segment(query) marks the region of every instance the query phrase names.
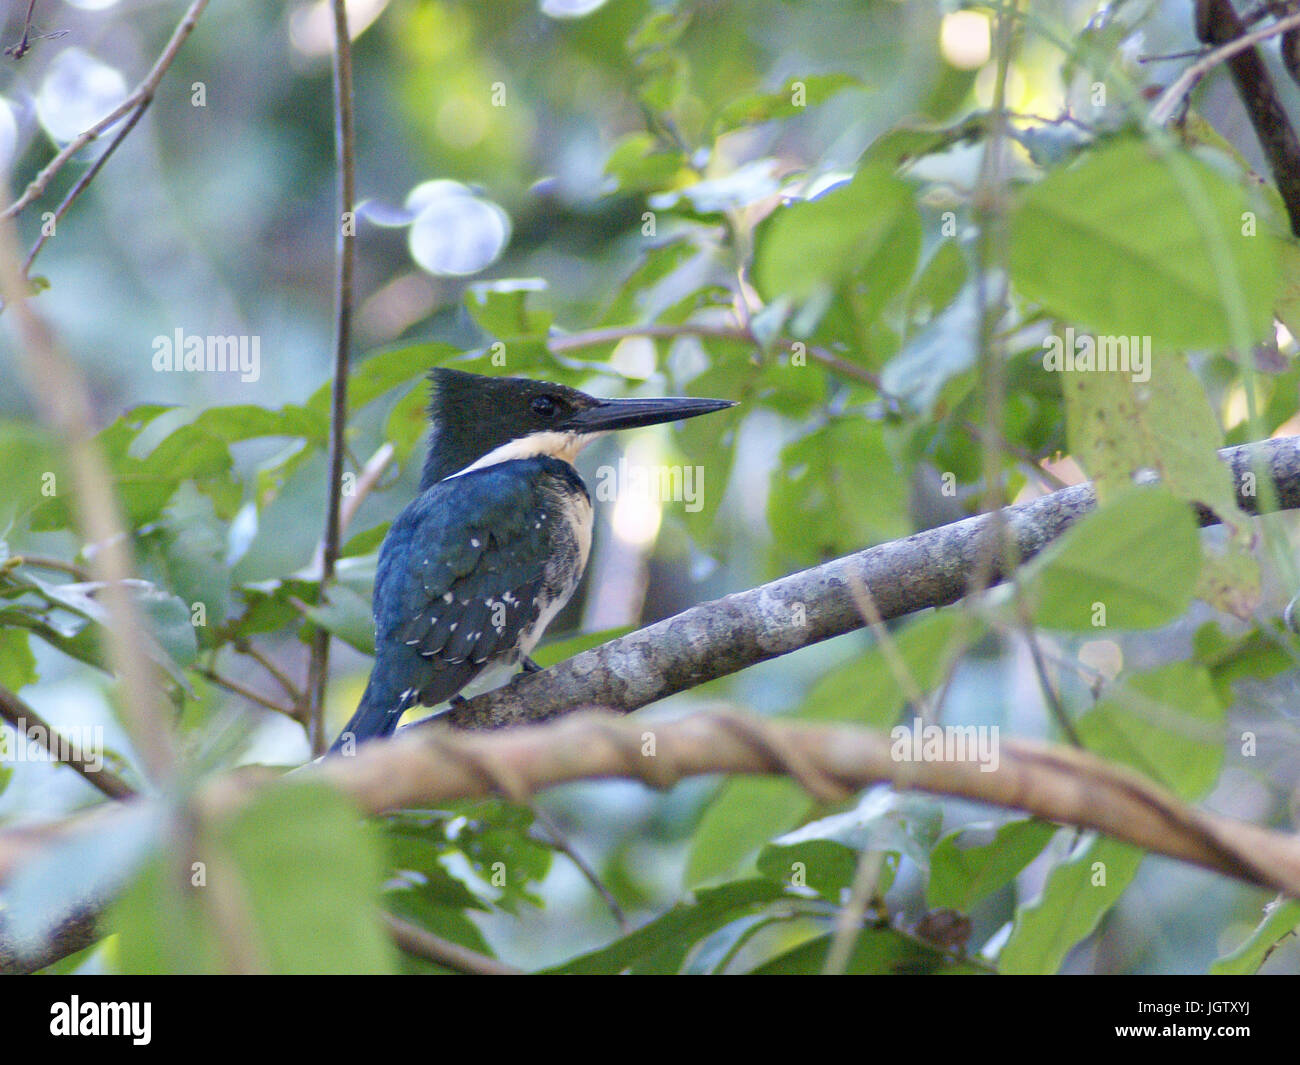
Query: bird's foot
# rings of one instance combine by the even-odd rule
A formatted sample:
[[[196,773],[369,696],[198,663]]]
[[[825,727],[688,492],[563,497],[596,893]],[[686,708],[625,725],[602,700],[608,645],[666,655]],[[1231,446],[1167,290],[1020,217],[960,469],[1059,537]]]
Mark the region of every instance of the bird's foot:
[[[459,707],[466,703],[465,697],[459,694],[453,694],[448,700],[449,706],[454,709]]]
[[[530,656],[524,656],[521,660],[522,671],[526,673],[533,673],[540,672],[544,668],[537,664]]]

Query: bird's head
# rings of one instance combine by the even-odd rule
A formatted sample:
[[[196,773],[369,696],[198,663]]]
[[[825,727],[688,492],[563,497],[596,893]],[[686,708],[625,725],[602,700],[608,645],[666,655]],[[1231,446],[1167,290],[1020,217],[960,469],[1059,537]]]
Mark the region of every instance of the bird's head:
[[[422,490],[445,478],[499,462],[545,454],[572,463],[583,446],[607,432],[685,419],[734,406],[733,401],[696,398],[601,399],[563,385],[514,377],[492,377],[445,368],[432,370],[430,403],[431,439],[421,483]]]

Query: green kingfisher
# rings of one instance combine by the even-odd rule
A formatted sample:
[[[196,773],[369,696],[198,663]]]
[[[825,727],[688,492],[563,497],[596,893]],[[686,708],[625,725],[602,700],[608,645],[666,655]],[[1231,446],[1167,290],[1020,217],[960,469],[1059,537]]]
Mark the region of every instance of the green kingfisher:
[[[523,378],[491,377],[441,367],[431,372],[430,442],[417,497],[397,516],[380,548],[373,600],[376,641],[375,664],[358,708],[330,751],[348,753],[358,743],[392,734],[406,710],[458,698],[462,689],[521,667],[528,672],[539,669],[529,656],[545,629],[575,591],[586,564],[592,539],[593,511],[589,493],[573,464],[583,446],[607,432],[685,419],[733,406],[731,401],[698,398],[598,399],[570,387]]]

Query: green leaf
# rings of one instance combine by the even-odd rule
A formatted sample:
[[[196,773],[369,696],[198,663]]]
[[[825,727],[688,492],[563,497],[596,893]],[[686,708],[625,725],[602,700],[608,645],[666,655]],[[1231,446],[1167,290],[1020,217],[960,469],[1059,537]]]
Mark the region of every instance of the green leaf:
[[[1025,193],[1011,218],[1010,274],[1018,291],[1060,316],[1106,334],[1150,336],[1157,347],[1219,347],[1269,336],[1279,279],[1276,245],[1264,235],[1243,235],[1243,215],[1252,209],[1245,191],[1199,160],[1180,152],[1163,157],[1142,141],[1122,140],[1100,149],[1075,166],[1057,169]],[[1240,311],[1244,338],[1234,332],[1235,311]]]
[[[472,892],[462,881],[453,876],[438,859],[448,848],[441,841],[422,838],[419,834],[408,831],[391,831],[386,834],[389,868],[398,872],[402,883],[388,885],[390,906],[395,896],[406,898],[408,907],[412,896],[418,896],[422,904],[459,909],[471,908],[485,911],[490,909],[489,905]]]
[[[1266,631],[1258,627],[1239,635],[1228,635],[1214,622],[1207,622],[1197,630],[1193,640],[1194,655],[1197,661],[1208,667],[1220,704],[1231,705],[1233,701],[1233,682],[1246,678],[1267,679],[1292,669],[1295,660],[1287,642],[1295,638],[1287,634]]]
[[[1261,600],[1259,568],[1251,553],[1254,528],[1237,505],[1230,469],[1218,459],[1217,450],[1223,442],[1218,420],[1207,399],[1204,387],[1181,356],[1162,357],[1148,367],[1153,383],[1135,383],[1129,374],[1077,372],[1063,374],[1071,449],[1093,479],[1099,500],[1104,502],[1131,486],[1140,471],[1155,471],[1166,488],[1183,501],[1203,503],[1215,512],[1233,533],[1225,552],[1207,553],[1197,594],[1219,608],[1247,619]]]
[[[1054,869],[1037,899],[1018,908],[1011,934],[998,957],[998,972],[1015,975],[1048,975],[1056,973],[1072,948],[1093,932],[1106,912],[1113,906],[1136,874],[1145,852],[1110,838],[1094,836],[1082,843],[1069,858]]]
[[[158,591],[154,594],[144,594],[136,596],[138,605],[158,647],[170,662],[179,667],[187,666],[195,660],[198,652],[196,630],[193,624],[190,606],[176,596]]]
[[[374,625],[370,602],[345,585],[337,584],[328,591],[329,599],[325,604],[309,606],[305,613],[315,623],[326,629],[363,654],[373,656],[375,652],[374,638]]]
[[[830,903],[837,905],[842,901],[843,894],[852,884],[861,855],[851,847],[832,839],[809,839],[791,844],[781,844],[779,840],[764,847],[757,858],[757,868],[762,875],[786,887],[809,888]],[[889,883],[880,883],[879,890],[887,890]],[[892,882],[892,872],[888,879]]]
[[[651,10],[628,37],[626,44],[628,54],[634,58],[668,49],[679,43],[691,21],[690,9],[657,8]]]
[[[858,78],[843,72],[826,74],[816,74],[788,79],[782,89],[777,92],[744,96],[731,102],[720,113],[714,127],[715,136],[742,126],[754,125],[780,118],[787,118],[805,113],[808,107],[818,105],[847,88],[862,88],[862,83]]]
[[[479,897],[510,913],[518,913],[522,905],[541,906],[543,901],[533,890],[549,872],[554,851],[533,836],[533,814],[528,808],[502,802],[464,802],[455,804],[450,811],[425,812],[407,811],[386,817],[385,830],[391,840],[406,841],[395,844],[408,858],[423,852],[427,863],[447,854],[461,855],[480,882],[466,885]]]
[[[372,355],[351,368],[348,381],[348,404],[350,412],[355,412],[402,384],[459,355],[459,349],[447,344],[430,343],[407,346]],[[307,402],[306,409],[315,416],[328,418],[331,401],[332,382],[327,382],[315,391]]]
[[[966,258],[958,241],[954,239],[944,239],[933,248],[915,285],[908,295],[907,303],[909,319],[921,314],[931,318],[956,300],[966,284],[970,271]]]
[[[991,840],[985,843],[973,842],[979,836],[987,837],[989,825],[968,825],[940,840],[930,856],[930,876],[927,892],[927,901],[931,908],[948,908],[966,912],[1008,884],[1045,848],[1057,831],[1056,826],[1037,820],[1028,819],[1008,822],[1000,826]]]
[[[273,970],[281,972],[310,973],[379,973],[392,969],[393,949],[376,916],[375,907],[381,876],[378,848],[372,833],[360,822],[356,810],[331,788],[316,784],[299,784],[267,790],[238,812],[218,833],[219,843],[233,858],[250,903],[250,912]]]
[[[686,886],[694,886],[734,872],[752,854],[770,839],[802,822],[815,805],[801,786],[786,778],[776,777],[736,776],[725,781],[704,813],[692,839],[685,875]]]
[[[606,160],[605,173],[616,181],[620,192],[644,192],[673,187],[681,177],[689,174],[684,155],[678,150],[661,151],[656,140],[650,133],[638,132],[625,136],[615,147]]]
[[[967,975],[989,974],[989,969],[975,963],[954,957],[937,948],[890,928],[868,928],[858,934],[844,970],[847,974],[900,975],[940,974]],[[833,939],[831,934],[813,937],[793,949],[777,955],[750,971],[755,975],[814,975],[823,972]]]
[[[396,462],[400,466],[406,463],[426,436],[428,430],[427,407],[429,398],[427,388],[422,385],[418,385],[405,394],[393,407],[385,424],[384,437],[393,446]]]
[[[890,659],[878,646],[873,646],[859,658],[828,674],[811,689],[797,715],[802,720],[850,722],[881,728],[895,724],[909,694]],[[891,634],[895,649],[910,678],[923,693],[929,692],[945,678],[954,661],[979,638],[983,630],[977,621],[956,611],[942,610],[923,614]]]
[[[923,869],[928,867],[930,850],[938,838],[943,810],[935,800],[918,795],[901,795],[880,787],[867,793],[854,809],[813,821],[772,841],[759,855],[757,864],[760,873],[786,886],[810,887],[835,905],[841,901],[841,893],[850,886],[862,852],[881,851],[890,856],[882,870],[876,889],[882,897],[892,882],[899,854],[907,857]]]
[[[377,553],[391,526],[391,522],[382,522],[377,525],[356,534],[348,539],[340,549],[340,557],[358,557]]]
[[[591,633],[586,633],[559,640],[546,642],[530,655],[537,663],[545,668],[565,660],[592,648],[611,641],[636,630],[637,626],[624,626]]]
[[[972,285],[919,333],[886,365],[881,375],[882,389],[927,416],[931,413],[947,382],[952,378],[969,370],[975,361],[980,321],[976,287]]]
[[[0,626],[20,628],[27,630],[70,657],[107,672],[111,672],[106,662],[98,640],[96,626],[90,625],[82,615],[48,617],[35,610],[7,609],[0,611]]]
[[[724,925],[758,907],[782,898],[784,893],[780,887],[764,879],[748,879],[694,892],[691,900],[680,903],[666,913],[605,947],[573,959],[546,972],[553,974],[615,974],[631,967],[661,971],[677,971],[672,961],[680,962],[692,945]]]
[[[860,279],[869,302],[877,309],[910,278],[920,252],[921,220],[915,205],[913,187],[895,177],[889,165],[876,165],[863,168],[849,183],[831,189],[815,199],[780,208],[760,227],[755,257],[755,281],[760,291],[769,302],[784,294],[802,302],[833,289],[852,278]]]
[[[1196,525],[1190,508],[1161,487],[1132,488],[1078,523],[1023,570],[1024,588],[1036,625],[1051,629],[1093,633],[1105,629],[1143,629],[1164,625],[1180,617],[1190,603],[1202,564]]]
[[[1280,241],[1280,263],[1282,282],[1275,310],[1278,319],[1285,325],[1292,336],[1300,336],[1300,247],[1291,241]],[[1291,395],[1292,403],[1295,397]]]
[[[521,338],[545,338],[551,327],[554,318],[549,311],[539,311],[530,306],[532,295],[545,289],[545,282],[533,279],[513,279],[493,282],[481,282],[468,287],[465,298],[465,305],[470,314],[487,335],[505,341]]]
[[[907,484],[886,444],[884,424],[855,415],[838,418],[794,441],[781,452],[779,468],[774,472],[768,503],[768,520],[776,541],[791,563],[810,565],[904,535],[910,530],[907,519]]]
[[[1207,669],[1188,662],[1174,662],[1167,666],[1126,679],[1121,691],[1102,699],[1076,721],[1076,729],[1085,748],[1109,761],[1130,766],[1189,801],[1205,796],[1218,780],[1224,757],[1222,734],[1224,714]]]
[[[175,596],[147,581],[131,579],[124,583],[127,594],[132,598],[148,625],[150,638],[145,641],[144,650],[180,684],[186,683],[180,668],[193,661],[197,653],[197,643],[188,605]],[[102,600],[104,586],[101,582],[51,583],[30,575],[25,579],[49,601],[79,617],[93,621],[100,627],[111,624],[111,618]],[[67,640],[98,639],[98,629],[88,631],[77,624],[31,625],[32,630],[75,657],[97,663],[103,660],[85,644],[70,645]]]
[[[297,784],[267,789],[196,843],[194,857],[199,866],[187,867],[185,881],[178,881],[174,861],[156,863],[114,909],[109,926],[120,934],[118,966],[124,973],[211,972],[224,969],[231,944],[221,944],[205,892],[222,891],[224,904],[233,907],[245,936],[239,947],[271,972],[299,974],[391,972],[395,966],[395,952],[377,916],[381,868],[376,842],[355,811],[337,792],[320,784]]]
[[[36,668],[36,659],[30,648],[28,633],[22,629],[14,628],[0,628],[0,685],[15,693],[28,685],[36,683],[39,678]]]
[[[316,412],[294,405],[273,409],[246,404],[208,408],[197,412],[190,425],[202,434],[215,437],[227,443],[272,437],[302,438],[322,445],[327,441],[328,422]]]
[[[1265,916],[1253,932],[1237,948],[1215,960],[1209,968],[1209,975],[1251,975],[1257,973],[1277,943],[1300,928],[1300,902],[1290,899],[1282,899],[1269,903],[1265,908]]]
[[[0,419],[0,451],[6,458],[0,465],[0,529],[7,529],[19,518],[32,513],[33,527],[64,528],[70,518],[62,497],[70,488],[72,480],[56,437],[38,426]]]
[[[181,485],[171,504],[149,533],[140,537],[141,553],[157,567],[162,582],[177,595],[177,604],[188,607],[185,623],[190,621],[189,612],[194,611],[192,634],[211,647],[230,609],[232,600],[226,526],[217,518],[212,501],[189,485]],[[183,633],[177,633],[182,642],[172,652],[178,661],[185,661]]]

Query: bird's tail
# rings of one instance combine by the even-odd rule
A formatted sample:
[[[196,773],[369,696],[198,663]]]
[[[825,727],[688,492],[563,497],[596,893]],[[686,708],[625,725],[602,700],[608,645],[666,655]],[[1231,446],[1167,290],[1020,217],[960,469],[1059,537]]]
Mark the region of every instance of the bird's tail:
[[[355,752],[356,746],[371,739],[389,736],[394,732],[405,708],[401,698],[389,698],[372,675],[356,710],[328,751],[330,755],[339,753],[350,754]]]

